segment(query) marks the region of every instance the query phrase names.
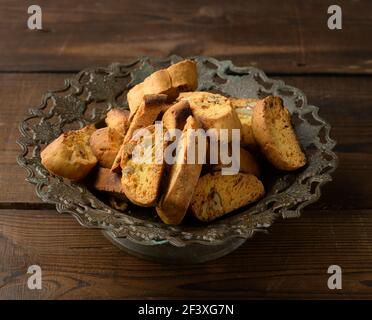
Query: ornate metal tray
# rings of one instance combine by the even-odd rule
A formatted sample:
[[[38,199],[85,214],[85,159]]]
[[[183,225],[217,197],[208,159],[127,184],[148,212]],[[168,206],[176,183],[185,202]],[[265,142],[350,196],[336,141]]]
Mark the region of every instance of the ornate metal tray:
[[[66,80],[63,88],[49,91],[44,95],[40,106],[30,109],[19,127],[21,136],[18,142],[22,149],[17,159],[18,163],[27,170],[27,181],[35,185],[36,193],[43,201],[55,204],[58,212],[71,214],[85,227],[100,228],[110,240],[120,247],[142,257],[173,262],[202,262],[222,256],[232,251],[258,231],[264,231],[278,218],[299,217],[301,209],[320,198],[320,186],[331,180],[330,173],[337,167],[337,158],[333,150],[336,142],[329,137],[330,125],[318,116],[318,108],[308,104],[305,96],[299,89],[286,85],[281,81],[268,78],[263,71],[252,67],[236,67],[229,61],[221,61],[205,57],[192,57],[198,64],[199,78],[199,90],[208,91],[217,91],[230,96],[263,98],[268,95],[279,95],[291,112],[295,128],[308,160],[306,167],[291,173],[270,172],[271,177],[265,184],[267,196],[254,205],[209,224],[186,223],[179,226],[168,226],[157,220],[155,210],[129,206],[124,212],[115,210],[98,198],[82,183],[74,183],[52,175],[40,163],[40,150],[64,131],[79,128],[89,123],[94,123],[104,118],[107,111],[114,107],[127,108],[126,93],[130,87],[140,82],[153,71],[183,59],[175,55],[163,60],[148,58],[142,58],[130,64],[115,63],[106,68],[92,68],[84,70]]]

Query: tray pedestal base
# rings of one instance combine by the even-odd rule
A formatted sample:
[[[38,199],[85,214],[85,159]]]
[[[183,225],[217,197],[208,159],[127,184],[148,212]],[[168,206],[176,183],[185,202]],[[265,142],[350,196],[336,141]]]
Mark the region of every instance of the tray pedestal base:
[[[170,244],[150,245],[142,245],[127,239],[128,238],[117,238],[109,231],[102,231],[106,238],[107,238],[114,244],[121,249],[137,257],[158,262],[163,262],[169,264],[188,264],[205,262],[219,258],[228,254],[236,249],[246,241],[246,239],[234,238],[227,241],[221,245],[212,245],[190,244],[184,247],[176,247]]]

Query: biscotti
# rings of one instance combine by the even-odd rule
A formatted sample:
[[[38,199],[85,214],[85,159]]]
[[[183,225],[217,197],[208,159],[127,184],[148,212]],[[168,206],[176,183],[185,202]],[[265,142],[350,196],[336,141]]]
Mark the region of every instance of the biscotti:
[[[88,181],[90,185],[95,189],[99,191],[108,193],[116,195],[120,195],[121,198],[125,195],[123,187],[121,183],[121,178],[118,174],[114,173],[109,169],[97,166],[98,167],[91,172],[88,177]]]
[[[184,127],[180,143],[183,145],[180,152],[177,156],[176,161],[171,167],[169,174],[169,179],[164,194],[156,208],[157,213],[163,222],[167,224],[180,224],[184,217],[188,208],[198,181],[202,167],[202,164],[197,163],[193,164],[189,164],[185,161],[187,157],[188,149],[191,145],[198,149],[198,142],[196,138],[195,144],[190,141],[191,139],[195,139],[190,130],[195,130],[199,128],[199,125],[195,119],[191,116],[189,116]]]
[[[262,197],[265,193],[263,183],[253,175],[241,173],[234,175],[222,175],[219,171],[202,176],[199,180],[195,190],[191,204],[191,210],[195,217],[202,221],[211,221],[232,211],[256,201]]]
[[[111,109],[107,114],[105,120],[107,126],[117,131],[120,135],[124,137],[129,126],[129,120],[130,114],[129,110],[119,109]]]
[[[198,84],[198,80],[196,62],[189,60],[184,60],[175,64],[174,64],[167,68],[167,70],[170,76],[172,84],[172,87],[177,88],[179,92],[188,91],[193,91],[197,89]]]
[[[250,147],[254,148],[256,146],[256,142],[254,138],[252,127],[252,119],[253,109],[256,104],[259,100],[254,98],[230,98],[231,104],[235,111],[241,123],[241,145]]]
[[[158,152],[156,152],[155,137],[155,126],[152,125],[136,132],[128,142],[124,146],[120,166],[122,169],[122,181],[121,179],[125,194],[131,202],[141,206],[154,206],[156,203],[160,193],[160,184],[164,169],[164,162],[162,158],[160,159],[157,158]],[[143,150],[136,150],[136,146],[141,146]],[[166,148],[166,142],[164,141],[163,148]],[[149,133],[149,136],[144,135],[145,132]],[[140,153],[134,153],[138,151]]]
[[[228,141],[232,141],[232,129],[241,129],[241,123],[235,111],[232,107],[229,99],[219,94],[215,94],[207,92],[195,92],[191,93],[180,94],[179,101],[185,100],[189,102],[193,115],[202,125],[205,130],[216,128],[219,140],[221,138],[220,129],[227,129],[228,137],[227,135]]]
[[[149,76],[141,83],[135,86],[128,92],[127,97],[128,104],[131,112],[134,114],[141,103],[144,95],[149,94],[167,94],[169,103],[170,102],[175,99],[178,95],[180,91],[195,90],[198,84],[196,65],[194,61],[188,60],[184,60],[171,66],[167,69],[162,69],[153,73]]]
[[[155,94],[164,94],[168,95],[175,96],[175,91],[172,87],[170,76],[166,70],[158,70],[145,79],[142,83],[129,90],[127,97],[129,107],[132,114],[136,113],[138,108],[141,104],[145,95]]]
[[[306,157],[302,151],[291,123],[291,116],[287,108],[283,106],[282,98],[270,96],[258,102],[253,110],[252,121],[252,127],[255,139],[258,143],[262,152],[269,161],[277,168],[283,170],[295,170],[305,165],[306,161]]]
[[[118,131],[110,127],[105,127],[95,131],[90,138],[90,145],[93,152],[99,163],[99,165],[105,168],[111,168],[118,152],[122,144],[124,137],[118,133]]]
[[[127,94],[127,100],[130,111],[133,115],[135,113],[138,107],[141,103],[143,99],[144,94],[143,87],[144,86],[142,81],[142,83],[138,84],[129,90]],[[156,92],[152,92],[155,94],[156,94]]]
[[[167,102],[167,95],[163,94],[149,94],[144,96],[141,104],[138,108],[131,121],[124,140],[127,141],[130,139],[135,131],[140,128],[146,127],[154,123],[154,122],[166,104]]]
[[[93,153],[89,143],[90,136],[96,129],[93,125],[89,125],[80,130],[70,131],[62,134],[45,148],[41,153],[41,162],[48,171],[56,175],[76,181],[85,177],[93,167],[97,164],[97,160]]]
[[[124,138],[123,144],[116,156],[116,157],[111,168],[112,171],[117,172],[119,171],[120,163],[122,157],[123,149],[126,143],[131,139],[133,134],[137,130],[148,126],[154,123],[154,122],[164,107],[167,100],[167,96],[163,94],[156,94],[151,95],[145,95],[142,100],[141,104],[132,118],[128,129]]]
[[[187,118],[191,115],[191,109],[189,103],[186,101],[180,101],[171,106],[164,114],[162,118],[163,125],[166,129],[170,130],[171,129],[183,129],[186,123]]]
[[[239,168],[239,172],[243,173],[252,174],[256,176],[257,177],[259,177],[261,173],[261,169],[259,164],[255,157],[248,151],[242,148],[240,148],[239,153],[240,162],[239,160],[240,167]],[[230,164],[222,164],[220,160],[217,164],[210,164],[210,167],[211,171],[221,171],[222,168],[230,167],[232,165]],[[232,158],[233,157],[237,155],[231,154]]]

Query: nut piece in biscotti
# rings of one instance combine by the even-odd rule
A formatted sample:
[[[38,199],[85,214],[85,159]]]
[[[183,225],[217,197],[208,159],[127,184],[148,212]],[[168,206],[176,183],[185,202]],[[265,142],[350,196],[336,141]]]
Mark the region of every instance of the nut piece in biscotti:
[[[120,165],[122,169],[122,177],[121,181],[124,189],[125,194],[130,201],[137,205],[147,207],[155,205],[159,196],[161,179],[165,167],[163,159],[158,159],[159,151],[156,151],[155,136],[155,126],[151,125],[136,132],[130,140],[124,146]],[[161,153],[161,157],[164,156],[162,152],[166,146],[165,138],[163,141]],[[144,131],[148,133],[148,135],[143,135]]]
[[[252,119],[253,109],[256,104],[259,100],[254,98],[230,98],[231,103],[240,121],[242,126],[241,131],[241,146],[247,146],[252,147],[256,146],[256,142],[254,138],[252,127]]]
[[[240,167],[239,172],[243,173],[252,174],[256,176],[257,177],[259,177],[261,173],[261,168],[255,157],[248,151],[242,148],[240,148]],[[210,164],[210,167],[212,171],[220,171],[224,167],[228,167],[231,165],[229,164],[223,164],[220,162],[217,164]]]
[[[191,94],[188,93],[181,95],[181,101],[184,100],[188,101],[194,116],[202,125],[205,130],[213,128],[218,130],[218,134],[220,129],[228,129],[228,141],[231,141],[231,129],[241,129],[241,123],[235,111],[232,107],[229,99],[219,94],[215,94],[207,92],[195,92]]]
[[[187,118],[191,115],[191,110],[188,101],[180,101],[171,106],[164,114],[162,118],[163,125],[166,129],[170,130],[171,129],[183,129],[186,123]]]
[[[198,77],[196,63],[190,60],[184,60],[179,62],[168,67],[167,70],[170,76],[172,84],[172,87],[177,88],[180,92],[185,91],[193,91],[197,89],[198,83]]]
[[[191,204],[191,210],[195,217],[202,221],[211,221],[232,211],[239,208],[254,202],[261,198],[265,193],[263,183],[253,175],[241,173],[234,175],[222,175],[219,171],[202,176],[199,180],[195,190]]]
[[[162,221],[167,224],[180,224],[185,216],[191,200],[201,172],[202,165],[197,162],[194,164],[188,164],[187,161],[183,161],[187,158],[188,147],[193,147],[198,148],[198,140],[191,134],[191,130],[195,130],[199,128],[199,125],[195,119],[191,116],[189,116],[184,127],[180,142],[183,146],[180,152],[177,156],[176,161],[170,168],[166,189],[156,209],[157,212]],[[191,142],[190,139],[194,139],[195,143]]]
[[[92,151],[89,142],[90,137],[96,129],[92,124],[79,130],[71,131],[63,133],[55,140],[48,145],[41,153],[41,162],[47,170],[53,174],[76,181],[84,178],[97,163],[97,160]]]
[[[92,150],[99,163],[99,165],[105,168],[111,168],[114,162],[116,156],[122,144],[124,137],[119,134],[118,131],[110,127],[105,127],[95,131],[91,136],[89,141]]]
[[[116,156],[116,157],[111,168],[112,171],[118,172],[120,166],[120,162],[122,157],[123,149],[126,143],[131,139],[134,132],[138,129],[146,127],[154,123],[154,122],[166,104],[167,99],[167,95],[163,94],[155,94],[151,95],[145,95],[142,100],[141,104],[138,108],[136,112],[131,120],[129,127],[124,138],[123,144]]]
[[[266,158],[277,168],[283,170],[295,170],[305,165],[306,161],[306,157],[302,151],[291,123],[291,116],[287,108],[283,106],[283,102],[281,98],[272,96],[269,96],[257,103],[253,111],[252,122],[252,126],[255,139]]]
[[[107,126],[117,131],[120,135],[124,137],[129,126],[129,118],[130,114],[129,110],[121,109],[111,109],[107,114],[105,120]]]

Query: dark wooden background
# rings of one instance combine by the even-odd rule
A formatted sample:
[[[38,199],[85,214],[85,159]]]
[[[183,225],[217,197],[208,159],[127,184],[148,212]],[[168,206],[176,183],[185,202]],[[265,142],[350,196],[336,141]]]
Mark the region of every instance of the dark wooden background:
[[[141,298],[372,298],[372,40],[372,1],[337,1],[343,11],[343,30],[330,31],[327,27],[327,8],[333,1],[279,1],[269,0],[151,1],[36,1],[43,9],[43,31],[27,30],[27,9],[34,1],[0,0],[0,299]],[[42,203],[36,196],[32,185],[25,182],[25,171],[18,166],[15,159],[20,150],[16,143],[19,122],[28,108],[39,104],[44,91],[61,86],[63,79],[87,66],[106,65],[114,61],[125,62],[140,55],[167,56],[171,54],[188,55],[205,55],[230,59],[238,65],[253,65],[263,69],[269,74],[303,90],[311,103],[320,107],[320,114],[333,125],[332,135],[338,142],[336,150],[341,162],[332,182],[324,187],[321,200],[305,210],[301,218],[277,221],[267,234],[259,234],[230,255],[205,264],[186,266],[163,265],[134,258],[111,245],[98,230],[85,230],[70,216],[57,214],[53,207]],[[343,289],[332,291],[327,288],[327,268],[333,264],[341,265],[343,272]],[[43,272],[43,289],[31,291],[27,287],[27,268],[33,264],[41,265]]]

